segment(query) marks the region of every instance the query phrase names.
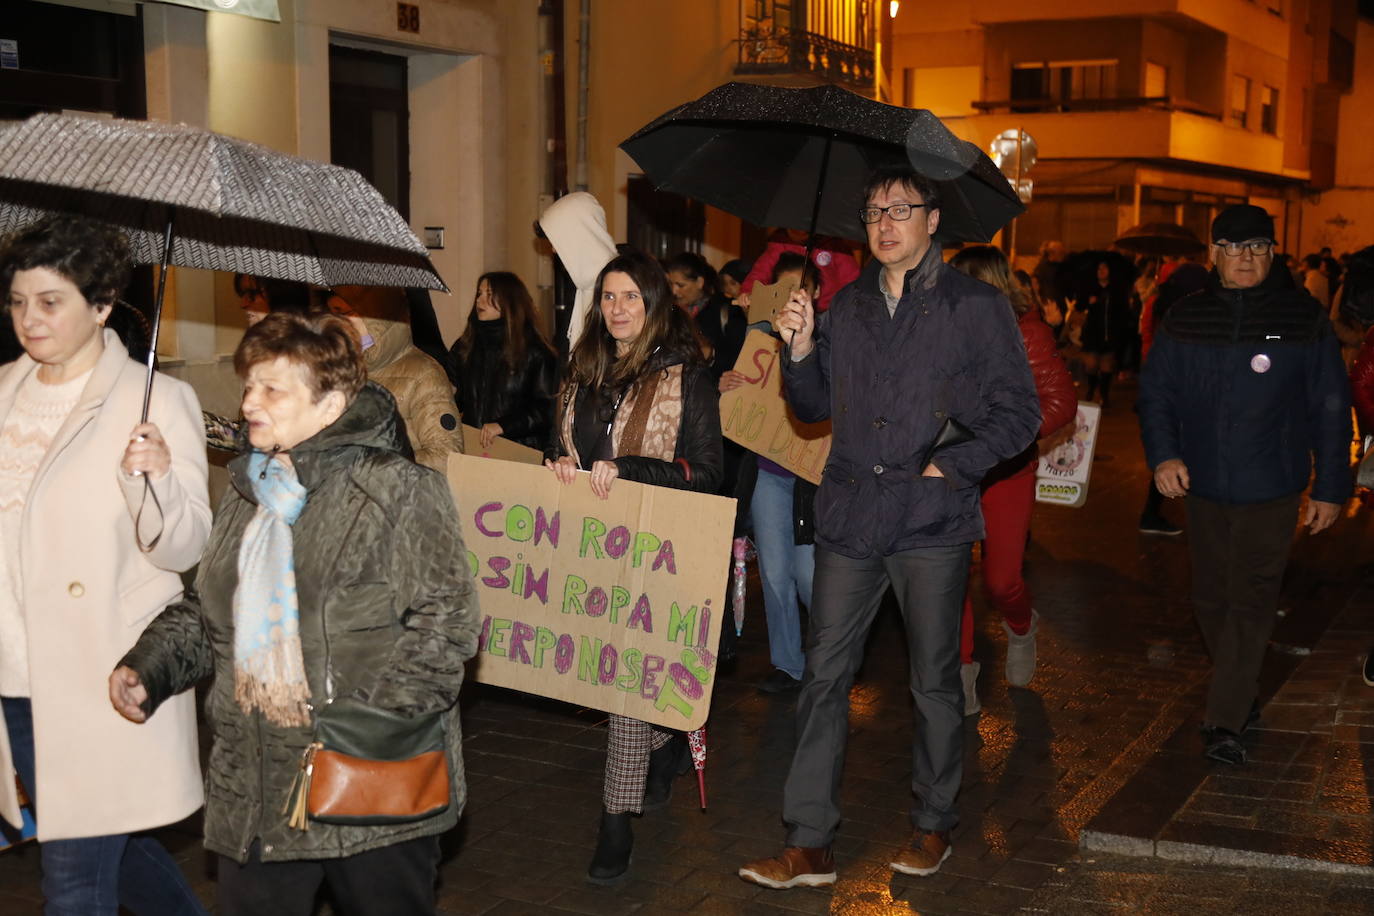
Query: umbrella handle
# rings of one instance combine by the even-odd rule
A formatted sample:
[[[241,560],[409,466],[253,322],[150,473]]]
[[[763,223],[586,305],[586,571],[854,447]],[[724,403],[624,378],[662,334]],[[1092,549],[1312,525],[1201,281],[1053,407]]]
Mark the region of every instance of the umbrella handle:
[[[804,255],[805,263],[810,264],[815,247],[815,237],[828,171],[828,165],[834,140],[838,133],[832,131],[826,138],[826,143],[822,153],[822,157],[808,235],[808,240]],[[794,329],[785,341],[786,356],[790,359],[792,344],[796,333]]]
[[[164,230],[164,244],[154,308],[147,363],[147,370],[140,422],[145,424],[148,420],[163,305],[167,278],[173,242],[173,226],[175,210],[169,207],[167,223]]]
[[[140,424],[148,422],[162,310],[173,239],[173,226],[174,210],[169,209],[168,219],[164,233],[163,255],[156,294],[154,313],[147,357],[147,370]],[[148,477],[144,474],[144,492],[135,521],[136,539],[141,550],[146,553],[151,552],[157,545],[162,535],[162,529],[148,542],[144,543],[141,527],[143,510],[150,496],[154,506],[165,523],[165,517],[161,505]]]

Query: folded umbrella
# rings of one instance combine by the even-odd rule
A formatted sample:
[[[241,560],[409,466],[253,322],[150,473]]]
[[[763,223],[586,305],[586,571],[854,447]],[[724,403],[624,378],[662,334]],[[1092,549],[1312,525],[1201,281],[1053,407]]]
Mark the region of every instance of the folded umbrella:
[[[956,137],[930,111],[886,105],[832,85],[803,89],[730,82],[653,120],[620,145],[659,188],[700,200],[750,222],[860,240],[867,236],[858,215],[867,178],[877,166],[907,163],[934,182],[941,195],[941,220],[936,240],[985,242],[1025,208],[1007,180],[979,148]]]

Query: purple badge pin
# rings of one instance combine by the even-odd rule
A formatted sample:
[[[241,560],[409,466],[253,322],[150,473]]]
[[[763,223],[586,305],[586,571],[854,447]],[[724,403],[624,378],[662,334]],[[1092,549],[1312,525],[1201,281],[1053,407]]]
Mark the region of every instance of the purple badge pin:
[[[1272,362],[1269,356],[1262,354],[1255,354],[1250,361],[1250,366],[1255,373],[1265,373],[1271,368]]]

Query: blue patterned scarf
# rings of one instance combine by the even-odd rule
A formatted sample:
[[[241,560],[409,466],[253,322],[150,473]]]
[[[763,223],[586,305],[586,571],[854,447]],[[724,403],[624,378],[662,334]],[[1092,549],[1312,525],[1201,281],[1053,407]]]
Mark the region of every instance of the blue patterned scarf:
[[[299,630],[299,615],[291,528],[305,506],[307,493],[291,468],[255,449],[248,457],[249,480],[258,504],[257,512],[245,529],[238,556],[238,582],[233,598],[235,699],[247,715],[258,708],[270,722],[284,727],[309,725],[309,687],[306,679]]]

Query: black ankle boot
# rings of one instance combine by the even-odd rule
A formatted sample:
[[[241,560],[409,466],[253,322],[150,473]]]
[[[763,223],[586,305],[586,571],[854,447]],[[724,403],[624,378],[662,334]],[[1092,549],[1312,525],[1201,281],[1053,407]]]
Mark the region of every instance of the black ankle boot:
[[[587,881],[598,884],[613,884],[628,871],[633,844],[633,837],[630,820],[631,814],[627,812],[613,814],[603,811],[601,818],[596,849],[587,873]]]
[[[680,733],[674,735],[667,744],[651,752],[643,804],[644,810],[656,810],[667,805],[671,798],[674,779],[687,772],[691,765],[690,749],[686,735]]]

